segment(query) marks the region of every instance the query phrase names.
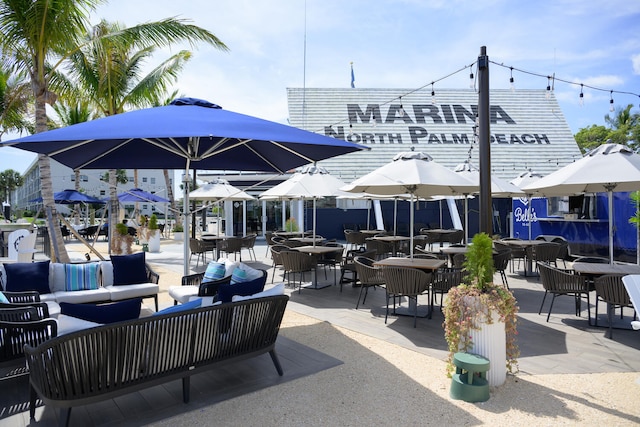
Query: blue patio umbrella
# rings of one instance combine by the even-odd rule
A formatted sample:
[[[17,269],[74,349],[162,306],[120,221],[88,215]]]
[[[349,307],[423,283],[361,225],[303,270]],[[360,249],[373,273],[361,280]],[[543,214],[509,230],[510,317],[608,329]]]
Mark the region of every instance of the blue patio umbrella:
[[[117,196],[120,202],[141,202],[154,203],[156,202],[161,203],[165,203],[169,202],[169,200],[158,196],[152,193],[150,193],[138,188],[132,188],[121,193]]]
[[[90,204],[105,204],[105,201],[100,199],[83,193],[75,190],[70,189],[66,189],[59,192],[54,193],[54,202],[57,204],[77,204],[81,203]],[[42,196],[37,198],[29,201],[29,202],[40,203],[43,201]]]
[[[190,169],[274,172],[281,173],[309,163],[365,149],[359,145],[285,125],[225,110],[207,101],[190,98],[181,98],[173,101],[170,105],[133,111],[28,136],[1,144],[44,154],[74,169],[184,169],[186,178]],[[188,230],[188,185],[184,185],[185,230]],[[185,261],[189,253],[188,242],[185,242]],[[189,265],[185,262],[185,276],[189,273]]]

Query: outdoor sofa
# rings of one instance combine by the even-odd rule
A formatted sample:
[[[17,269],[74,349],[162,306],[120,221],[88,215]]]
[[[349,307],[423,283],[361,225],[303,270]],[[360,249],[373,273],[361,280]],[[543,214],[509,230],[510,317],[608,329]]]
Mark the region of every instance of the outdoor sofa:
[[[48,304],[50,316],[55,317],[60,313],[59,303],[91,303],[117,301],[135,298],[154,298],[155,310],[158,311],[159,276],[146,264],[144,252],[129,255],[112,256],[110,260],[75,264],[53,263],[48,261],[29,263],[0,264],[0,283],[3,290],[16,292],[25,291],[37,291],[40,295],[40,300]]]
[[[30,417],[34,419],[37,399],[41,398],[44,404],[60,408],[60,426],[68,425],[72,407],[98,402],[178,379],[182,380],[183,402],[189,402],[190,376],[230,363],[269,353],[279,375],[284,375],[275,350],[275,344],[288,299],[281,284],[274,288],[251,296],[233,298],[235,302],[202,306],[203,302],[199,300],[171,307],[148,317],[89,328],[52,339],[34,347],[26,346],[25,352],[30,372]]]

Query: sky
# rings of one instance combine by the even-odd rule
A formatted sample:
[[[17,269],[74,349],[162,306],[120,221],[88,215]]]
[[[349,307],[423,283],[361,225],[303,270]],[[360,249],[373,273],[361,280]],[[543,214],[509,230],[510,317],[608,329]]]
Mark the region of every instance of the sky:
[[[604,125],[612,97],[616,108],[634,104],[633,113],[640,110],[640,1],[610,0],[604,3],[591,0],[540,0],[536,2],[497,0],[273,0],[266,2],[251,0],[110,0],[92,14],[92,25],[104,19],[129,25],[171,17],[186,19],[212,32],[230,48],[228,53],[203,45],[194,48],[192,58],[181,74],[175,88],[183,95],[210,100],[226,109],[286,124],[288,113],[286,87],[339,88],[350,87],[352,63],[356,88],[386,88],[417,89],[436,81],[433,90],[469,88],[469,66],[477,61],[481,46],[486,46],[489,59],[490,87],[498,89],[509,89],[512,74],[515,89],[545,89],[548,83],[547,75],[555,75],[554,92],[572,132],[591,125]],[[22,174],[35,158],[34,154],[11,148],[0,148],[0,171],[11,168]],[[192,49],[187,45],[156,51],[157,62],[180,49]],[[580,84],[584,85],[583,106],[580,102]],[[7,135],[3,142],[18,136]],[[587,86],[605,89],[598,92]],[[631,92],[634,96],[616,92]]]

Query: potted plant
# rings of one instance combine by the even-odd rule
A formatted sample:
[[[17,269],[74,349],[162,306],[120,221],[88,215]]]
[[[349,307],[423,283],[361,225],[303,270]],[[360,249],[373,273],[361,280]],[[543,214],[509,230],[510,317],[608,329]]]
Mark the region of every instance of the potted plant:
[[[177,222],[176,223],[173,228],[172,231],[174,235],[174,240],[180,240],[180,241],[184,239],[184,229],[182,224]]]
[[[117,223],[115,228],[114,239],[114,243],[112,246],[112,253],[116,255],[123,255],[132,253],[132,245],[134,241],[134,237],[128,233],[128,228],[125,224],[121,223]]]
[[[480,233],[475,235],[467,252],[464,267],[466,274],[465,283],[453,288],[449,291],[444,306],[445,319],[444,323],[445,335],[449,351],[447,370],[449,377],[453,372],[453,355],[457,352],[467,352],[479,354],[489,359],[492,364],[487,376],[490,386],[497,386],[504,383],[507,370],[512,373],[517,371],[517,359],[519,352],[516,340],[517,331],[516,327],[518,307],[513,294],[507,289],[493,283],[494,269],[492,239],[485,233]]]
[[[160,232],[157,220],[156,214],[152,214],[148,221],[147,225],[148,233],[147,231],[148,248],[150,252],[160,252]]]
[[[285,231],[290,232],[296,232],[298,231],[298,227],[295,218],[291,217],[292,218],[287,219],[285,223]]]

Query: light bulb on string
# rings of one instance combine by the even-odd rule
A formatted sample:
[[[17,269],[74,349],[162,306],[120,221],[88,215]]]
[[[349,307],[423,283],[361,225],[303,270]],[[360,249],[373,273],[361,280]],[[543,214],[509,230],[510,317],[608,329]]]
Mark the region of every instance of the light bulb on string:
[[[551,77],[549,76],[547,76],[548,80],[548,84],[546,88],[545,98],[548,100],[551,98],[551,86],[550,81],[551,83]]]
[[[434,83],[432,81],[431,86],[432,89],[431,94],[431,102],[434,106],[436,103],[435,92],[433,86]]]
[[[583,84],[580,84],[581,88],[579,96],[579,104],[580,106],[584,106],[584,99],[583,88]]]
[[[471,70],[469,77],[470,81],[469,83],[469,87],[470,89],[474,89],[475,85],[473,84],[475,83],[474,76],[473,72]]]
[[[353,136],[353,125],[351,122],[349,125],[349,136]]]
[[[403,107],[402,101],[402,97],[399,97],[400,105],[399,113],[401,117],[404,117],[405,115],[405,111]]]
[[[613,91],[611,89],[610,94],[610,99],[609,103],[610,103],[609,111],[611,112],[615,112],[614,99],[613,101],[612,95]]]
[[[513,91],[514,93],[515,89],[513,74],[513,67],[510,67],[510,89],[512,93]]]

